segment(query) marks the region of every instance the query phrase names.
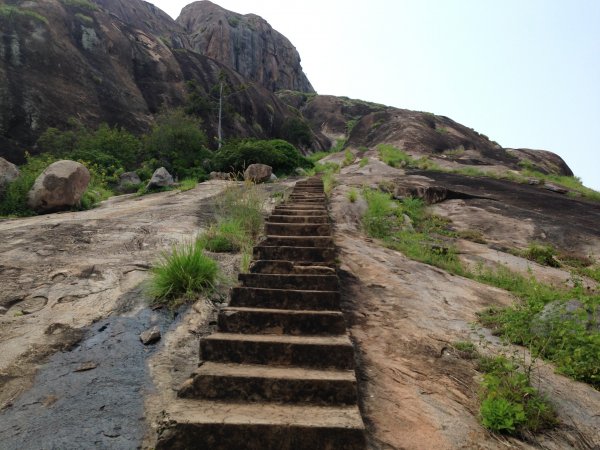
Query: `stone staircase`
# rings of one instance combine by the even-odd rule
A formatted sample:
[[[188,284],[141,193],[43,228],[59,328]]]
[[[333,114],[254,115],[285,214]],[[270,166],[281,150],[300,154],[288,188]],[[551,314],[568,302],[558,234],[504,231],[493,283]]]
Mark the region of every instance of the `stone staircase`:
[[[287,202],[275,208],[265,226],[266,237],[254,250],[254,259],[249,273],[239,274],[240,286],[232,289],[229,306],[220,311],[217,332],[202,339],[200,345],[202,363],[178,393],[179,399],[168,412],[168,420],[160,431],[157,449],[258,450],[352,450],[365,448],[364,428],[358,407],[353,349],[340,308],[339,281],[335,271],[334,250],[322,181],[316,177],[297,183]]]

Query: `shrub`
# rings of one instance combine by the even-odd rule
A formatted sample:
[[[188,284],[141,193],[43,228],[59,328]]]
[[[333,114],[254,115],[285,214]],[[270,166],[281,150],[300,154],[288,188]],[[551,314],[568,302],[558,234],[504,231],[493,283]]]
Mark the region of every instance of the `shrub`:
[[[52,155],[31,156],[26,153],[26,164],[19,167],[20,173],[19,177],[7,186],[4,194],[0,201],[0,215],[7,216],[11,215],[18,216],[27,216],[36,214],[27,206],[27,196],[32,187],[37,177],[52,163],[56,160]]]
[[[220,171],[229,172],[239,172],[244,170],[248,166],[255,163],[259,163],[268,165],[272,167],[274,172],[279,175],[290,173],[298,167],[309,168],[313,165],[309,160],[302,156],[298,150],[288,142],[281,140],[267,140],[244,139],[240,140],[230,140],[215,154],[214,161],[215,169]]]
[[[204,179],[206,171],[203,165],[205,160],[209,160],[213,154],[208,150],[206,134],[201,128],[203,122],[199,119],[185,114],[184,110],[174,110],[159,115],[149,135],[144,138],[143,146],[144,150],[144,159],[155,159],[172,174],[181,178],[188,177],[195,178],[199,180]]]
[[[38,139],[38,145],[42,151],[50,153],[57,158],[86,161],[99,166],[112,174],[122,168],[130,171],[136,166],[140,150],[140,141],[132,134],[122,128],[116,127],[112,128],[106,124],[102,124],[95,130],[90,130],[75,122],[71,121],[72,129],[62,131],[55,128],[48,128]]]
[[[157,265],[151,269],[151,278],[148,290],[155,303],[167,302],[170,306],[175,307],[182,301],[188,300],[207,289],[213,288],[217,279],[218,271],[217,262],[205,255],[202,247],[197,241],[173,247],[172,253],[163,253]]]
[[[296,146],[303,147],[309,147],[312,143],[313,136],[310,128],[306,121],[297,117],[293,117],[285,120],[282,127],[282,138]]]

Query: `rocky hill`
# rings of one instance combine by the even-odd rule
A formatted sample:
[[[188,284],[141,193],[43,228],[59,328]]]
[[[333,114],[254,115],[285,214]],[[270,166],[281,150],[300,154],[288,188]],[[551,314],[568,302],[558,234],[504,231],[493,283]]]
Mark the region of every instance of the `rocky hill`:
[[[252,83],[238,72],[214,59],[192,50],[186,32],[163,12],[144,1],[102,0],[94,3],[85,1],[77,2],[53,0],[42,0],[38,2],[18,2],[14,5],[1,5],[0,24],[3,39],[0,48],[0,155],[20,163],[24,151],[33,147],[39,135],[48,127],[65,128],[72,117],[92,128],[103,122],[119,125],[137,133],[146,132],[153,120],[153,115],[163,109],[183,105],[188,95],[187,81],[194,80],[201,93],[208,95],[222,78],[233,89],[244,87],[227,101],[238,114],[223,125],[227,136],[279,137],[283,122],[293,114],[274,95],[272,91],[258,83]],[[208,110],[204,117],[209,136],[216,136],[216,112]]]
[[[342,139],[348,148],[372,148],[381,143],[392,144],[416,157],[429,156],[441,167],[452,168],[474,166],[488,170],[515,170],[523,160],[545,173],[572,174],[563,160],[552,153],[527,150],[508,150],[473,130],[442,116],[384,106],[347,98],[317,95],[302,70],[298,53],[291,43],[261,18],[253,14],[241,15],[224,9],[208,1],[195,2],[185,7],[176,22],[152,4],[139,0],[97,0],[93,1],[41,0],[35,3],[22,1],[1,5],[0,23],[3,37],[0,47],[0,155],[16,163],[22,162],[25,151],[36,152],[36,140],[49,127],[65,129],[73,119],[90,128],[104,123],[121,126],[137,134],[147,132],[157,112],[185,105],[190,95],[189,81],[194,81],[195,94],[210,98],[221,81],[235,94],[227,98],[228,113],[223,122],[225,137],[286,138],[285,124],[293,119],[308,124],[312,131],[311,143],[302,147],[304,151],[329,149]],[[217,126],[216,106],[210,104],[197,113],[202,117],[211,146],[216,146]]]
[[[262,18],[254,14],[241,15],[227,10],[207,0],[192,3],[184,8],[177,20],[189,34],[193,50],[215,59],[234,69],[250,80],[257,82],[273,91],[287,89],[304,92],[315,92],[306,76],[302,71],[300,63],[300,56],[295,48],[287,38],[275,30]]]

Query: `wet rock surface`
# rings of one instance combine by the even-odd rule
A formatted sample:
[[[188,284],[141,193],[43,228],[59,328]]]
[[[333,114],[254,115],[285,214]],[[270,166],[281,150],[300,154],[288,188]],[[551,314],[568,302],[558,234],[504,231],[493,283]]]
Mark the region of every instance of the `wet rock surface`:
[[[153,389],[147,362],[155,347],[145,347],[138,338],[139,333],[150,325],[158,322],[166,326],[170,320],[167,313],[158,313],[146,308],[132,315],[112,317],[94,324],[72,351],[56,353],[38,372],[33,387],[0,412],[0,447],[4,450],[29,448],[34,449],[127,449],[138,448],[145,434],[144,394]]]

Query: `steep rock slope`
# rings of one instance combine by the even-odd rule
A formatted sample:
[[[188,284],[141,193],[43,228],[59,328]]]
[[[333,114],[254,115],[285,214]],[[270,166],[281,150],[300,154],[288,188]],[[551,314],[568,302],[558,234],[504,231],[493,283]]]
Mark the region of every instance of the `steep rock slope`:
[[[225,64],[239,72],[250,80],[255,81],[272,90],[289,89],[305,92],[315,92],[301,68],[299,54],[287,38],[275,30],[262,18],[253,14],[242,15],[224,9],[207,0],[192,3],[184,8],[176,21],[188,31],[194,49]]]
[[[0,15],[1,40],[0,45],[0,155],[19,163],[25,149],[31,149],[40,134],[49,126],[64,128],[72,117],[87,126],[95,126],[103,122],[123,126],[134,132],[146,131],[153,121],[153,115],[163,109],[183,105],[187,96],[186,80],[195,80],[200,93],[207,95],[224,75],[225,83],[235,89],[244,86],[238,93],[228,99],[229,106],[237,112],[224,120],[225,136],[249,136],[264,137],[279,136],[283,121],[292,114],[270,91],[257,84],[250,85],[239,73],[212,59],[189,50],[171,47],[164,35],[170,33],[172,42],[180,39],[183,46],[186,42],[177,24],[160,11],[141,1],[103,0],[99,3],[108,10],[91,3],[66,3],[56,0],[42,0],[38,2],[18,2],[8,15]],[[210,139],[216,134],[216,113],[208,108],[203,114]]]
[[[498,170],[518,170],[522,168],[519,164],[524,162],[532,168],[541,172],[572,176],[572,171],[560,156],[548,151],[525,149],[506,149],[486,136],[458,123],[447,117],[425,112],[407,110],[349,98],[324,95],[312,95],[288,90],[278,92],[278,97],[292,108],[298,110],[316,133],[325,135],[333,145],[338,140],[345,140],[345,147],[357,149],[373,148],[380,144],[389,144],[404,150],[416,158],[426,156],[442,167],[451,168],[459,168],[465,166],[476,166],[481,169]]]

